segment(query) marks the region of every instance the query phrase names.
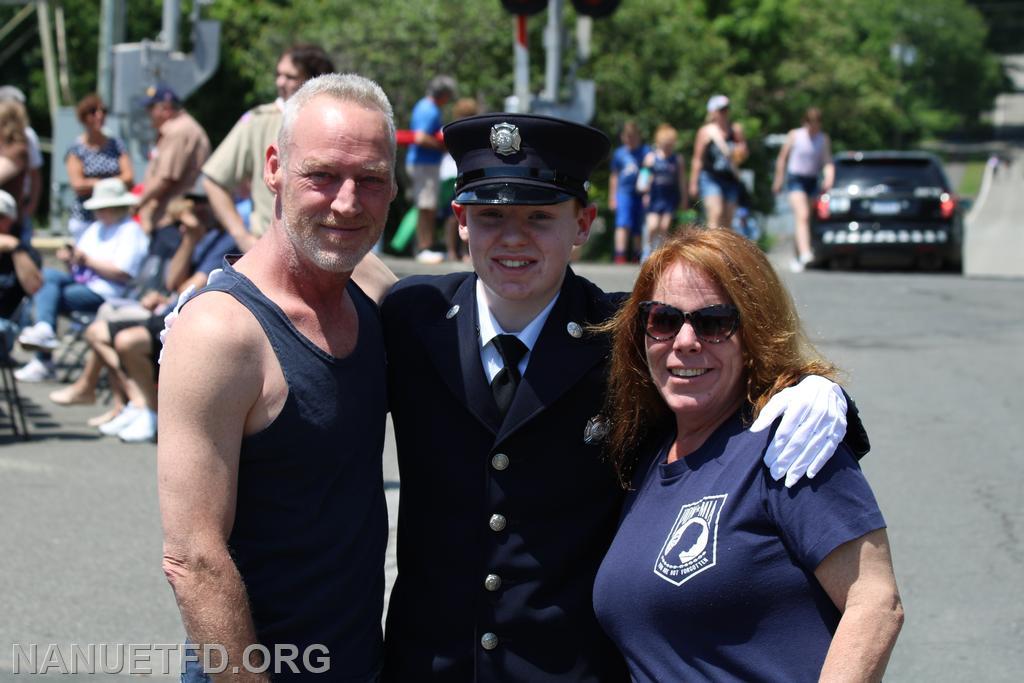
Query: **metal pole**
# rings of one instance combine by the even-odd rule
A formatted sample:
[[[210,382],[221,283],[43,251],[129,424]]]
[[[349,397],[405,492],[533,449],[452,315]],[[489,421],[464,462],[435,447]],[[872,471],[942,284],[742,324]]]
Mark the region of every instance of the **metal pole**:
[[[164,0],[163,5],[161,40],[171,51],[177,51],[180,49],[179,40],[180,16],[180,0]]]
[[[100,17],[100,29],[97,62],[97,93],[102,100],[109,105],[112,101],[113,91],[113,80],[112,57],[114,22],[114,6],[115,0],[101,0]]]
[[[517,113],[529,113],[531,96],[529,82],[529,53],[527,43],[527,15],[517,15],[515,19],[516,23],[514,49],[514,90],[517,101]]]
[[[558,103],[560,86],[563,33],[562,25],[563,5],[563,0],[549,0],[547,9],[548,15],[548,23],[545,35],[546,63],[546,77],[544,99],[552,103]]]
[[[37,0],[36,5],[44,68],[49,112],[52,122],[55,122],[60,102],[58,91],[56,61],[52,36],[49,19],[49,0]]]

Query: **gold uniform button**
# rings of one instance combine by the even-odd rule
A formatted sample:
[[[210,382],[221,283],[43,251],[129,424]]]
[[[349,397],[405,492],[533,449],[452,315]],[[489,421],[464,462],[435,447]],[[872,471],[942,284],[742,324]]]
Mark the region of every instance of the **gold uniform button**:
[[[481,645],[486,650],[494,650],[498,645],[499,641],[496,634],[489,632],[481,636]]]
[[[507,455],[499,452],[492,457],[491,462],[493,469],[500,471],[504,471],[509,467],[510,461]]]
[[[493,514],[489,520],[489,525],[492,530],[496,532],[499,532],[505,529],[507,522],[506,518],[502,515],[498,514]]]
[[[502,583],[500,576],[493,574],[488,574],[485,580],[484,585],[486,590],[492,592],[497,591],[501,587]]]

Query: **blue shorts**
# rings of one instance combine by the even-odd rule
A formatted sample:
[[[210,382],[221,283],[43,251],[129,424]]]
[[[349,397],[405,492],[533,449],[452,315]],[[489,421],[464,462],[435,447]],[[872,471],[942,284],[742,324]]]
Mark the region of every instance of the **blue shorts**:
[[[676,186],[668,189],[660,189],[656,191],[652,188],[648,210],[648,214],[674,214],[677,210],[681,201],[681,195]]]
[[[641,235],[644,222],[644,209],[642,199],[642,195],[636,194],[616,194],[616,200],[617,204],[615,222],[616,228],[628,228],[633,235]]]
[[[738,203],[740,192],[740,188],[739,181],[730,176],[714,175],[706,171],[701,171],[699,175],[699,186],[700,196],[704,198],[712,196],[721,196],[725,202]]]
[[[810,176],[791,174],[787,174],[785,186],[787,192],[802,192],[809,197],[815,197],[818,193],[818,180],[817,176]]]

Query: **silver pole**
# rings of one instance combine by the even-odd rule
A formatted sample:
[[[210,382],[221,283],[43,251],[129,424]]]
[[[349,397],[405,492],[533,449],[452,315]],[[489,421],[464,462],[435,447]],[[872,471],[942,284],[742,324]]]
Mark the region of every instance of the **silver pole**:
[[[112,57],[114,22],[114,4],[116,0],[101,0],[100,15],[100,29],[97,62],[97,93],[103,101],[109,105],[112,101],[113,91],[113,78]]]
[[[161,41],[170,51],[178,51],[180,48],[179,40],[180,18],[180,0],[164,0],[163,7]]]
[[[544,98],[552,103],[557,103],[560,89],[562,45],[563,39],[563,0],[549,0],[547,9],[548,15],[548,22],[545,37],[546,59],[546,77]]]

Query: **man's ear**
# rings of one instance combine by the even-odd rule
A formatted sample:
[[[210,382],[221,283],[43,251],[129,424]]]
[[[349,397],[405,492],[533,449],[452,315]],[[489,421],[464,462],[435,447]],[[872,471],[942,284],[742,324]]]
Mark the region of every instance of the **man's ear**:
[[[468,219],[468,210],[467,206],[457,203],[454,200],[451,204],[452,209],[458,223],[458,230],[461,241],[468,242],[469,238]]]
[[[596,204],[592,203],[580,208],[577,214],[577,223],[578,229],[572,245],[579,246],[585,243],[589,237],[590,232],[593,222],[597,215],[597,209]]]
[[[278,143],[274,141],[267,149],[265,157],[265,162],[263,174],[264,183],[273,194],[278,194],[283,184],[283,168],[278,147]]]

